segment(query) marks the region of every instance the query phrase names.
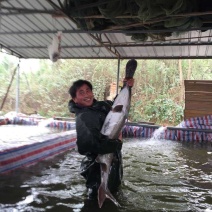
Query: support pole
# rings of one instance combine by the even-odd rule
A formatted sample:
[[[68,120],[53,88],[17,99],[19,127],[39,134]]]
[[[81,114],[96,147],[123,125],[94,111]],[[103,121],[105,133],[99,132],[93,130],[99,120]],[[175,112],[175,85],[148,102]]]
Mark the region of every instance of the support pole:
[[[119,84],[120,70],[120,56],[118,59],[118,64],[117,77],[117,83],[116,92],[116,96],[118,93],[119,88]]]
[[[15,110],[17,114],[19,111],[19,103],[20,89],[20,72],[19,74],[20,66],[20,61],[19,59],[19,63],[17,67],[16,78],[16,101]]]

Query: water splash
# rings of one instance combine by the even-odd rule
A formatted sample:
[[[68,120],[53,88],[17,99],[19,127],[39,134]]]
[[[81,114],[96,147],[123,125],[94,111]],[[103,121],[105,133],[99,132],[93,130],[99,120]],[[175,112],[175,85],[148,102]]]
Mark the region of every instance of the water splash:
[[[161,127],[155,130],[153,134],[151,139],[163,139],[164,137],[165,129],[166,131],[167,127],[161,126]]]
[[[41,120],[38,124],[39,127],[47,127],[55,120],[52,118],[48,118],[50,119]]]

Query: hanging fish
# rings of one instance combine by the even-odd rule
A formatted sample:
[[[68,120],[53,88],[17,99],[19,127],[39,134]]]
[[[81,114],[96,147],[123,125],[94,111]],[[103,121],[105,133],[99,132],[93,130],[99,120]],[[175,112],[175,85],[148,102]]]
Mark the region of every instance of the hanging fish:
[[[52,42],[51,46],[50,44],[48,48],[48,49],[50,60],[53,60],[51,61],[55,62],[59,59],[61,50],[61,38],[62,32],[60,31],[58,31],[57,35],[53,37]]]

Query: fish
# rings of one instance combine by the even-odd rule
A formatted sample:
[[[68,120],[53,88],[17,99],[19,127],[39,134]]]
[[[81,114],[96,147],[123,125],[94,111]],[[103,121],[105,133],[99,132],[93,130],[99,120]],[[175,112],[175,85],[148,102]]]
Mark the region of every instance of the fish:
[[[120,92],[113,103],[111,111],[108,114],[101,129],[101,133],[111,139],[118,139],[119,136],[128,116],[130,108],[131,96],[131,87],[126,84],[124,84],[124,85]],[[98,190],[98,200],[99,208],[101,208],[106,198],[109,198],[115,205],[119,207],[120,205],[111,193],[108,188],[108,181],[110,170],[111,165],[113,158],[114,153],[109,153],[107,154],[99,154],[96,159],[96,163],[97,162],[100,164],[101,174],[101,183]],[[137,61],[133,59],[129,60],[126,66],[125,78],[129,78],[127,79],[133,78],[133,76],[137,67]]]
[[[127,84],[120,92],[118,96],[116,98],[114,102],[111,110],[106,117],[106,118],[102,127],[101,132],[104,135],[108,136],[108,138],[113,139],[118,138],[122,128],[124,125],[128,116],[129,111],[130,107],[131,91],[130,87]]]
[[[109,176],[110,168],[113,158],[113,153],[109,153],[107,154],[103,154],[101,155],[99,154],[96,159],[96,162],[100,163],[101,173],[101,183],[98,190],[98,200],[99,208],[101,208],[106,198],[109,198],[116,206],[120,207],[120,205],[115,198],[111,193],[109,189],[108,188],[108,180]]]
[[[63,32],[59,31],[56,33],[58,34],[53,37],[51,45],[49,45],[48,49],[50,60],[52,60],[52,62],[56,62],[59,59],[61,51],[61,39],[62,33]]]
[[[108,114],[106,118],[102,128],[101,131],[102,134],[107,136],[111,139],[113,139],[118,138],[122,128],[124,125],[128,115],[130,99],[130,90],[129,86],[125,86],[115,100],[111,110]],[[101,183],[98,190],[98,200],[99,208],[101,208],[106,198],[108,198],[112,201],[113,201],[115,205],[119,207],[120,205],[111,193],[108,188],[108,181],[110,170],[111,165],[113,158],[114,153],[109,153],[107,154],[99,154],[96,159],[96,162],[100,163],[101,175]]]

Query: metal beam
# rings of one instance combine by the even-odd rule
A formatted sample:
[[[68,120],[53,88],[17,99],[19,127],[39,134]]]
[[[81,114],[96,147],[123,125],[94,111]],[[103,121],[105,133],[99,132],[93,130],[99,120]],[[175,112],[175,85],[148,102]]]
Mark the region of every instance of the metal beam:
[[[0,15],[3,16],[10,16],[17,15],[34,14],[44,14],[57,15],[62,14],[58,11],[52,10],[43,10],[27,9],[19,8],[11,7],[7,7],[1,6],[0,9],[1,9],[0,11]],[[8,10],[8,12],[3,12],[3,10]]]
[[[92,33],[93,34],[101,34],[105,33],[110,34],[124,34],[128,36],[130,36],[133,34],[159,33],[166,32],[173,32],[173,30],[149,30],[144,29],[136,30],[113,30],[109,31],[95,30],[84,30],[76,29],[72,29],[70,30],[63,30],[62,29],[63,33],[67,33],[86,34]],[[17,34],[54,34],[58,32],[58,30],[45,30],[41,31],[16,31],[4,32],[0,32],[0,35],[4,35]],[[207,27],[201,27],[203,28],[198,28],[186,30],[178,29],[174,30],[176,32],[186,32],[197,31],[201,30],[204,31],[211,30],[211,28]]]
[[[128,44],[108,44],[90,45],[85,45],[75,46],[71,45],[67,46],[61,46],[62,49],[70,49],[68,48],[76,49],[93,48],[103,48],[120,47],[131,47],[129,48],[137,47],[135,48],[144,47],[154,47],[173,46],[171,47],[178,46],[211,46],[212,44],[211,42],[207,43],[208,42],[199,43],[195,43],[196,42],[192,43],[179,43],[169,44],[171,43],[165,44]],[[48,47],[44,46],[7,46],[7,48],[12,49],[45,49]],[[114,54],[117,53],[116,55],[119,55],[117,50],[117,52],[116,53],[114,49]],[[111,48],[110,51],[112,51]]]
[[[102,42],[101,38],[99,37],[94,36],[93,34],[89,34],[90,36],[91,37],[95,40],[100,44],[100,47],[104,47],[104,48],[108,50],[106,51],[108,51],[114,55],[118,58],[120,57],[120,55],[118,51],[114,48],[113,50],[110,45],[107,46],[103,43]]]
[[[120,57],[120,59],[133,59],[131,58],[146,60],[150,60],[154,59],[155,60],[162,59],[167,60],[165,59],[169,60],[172,59],[170,60],[179,59],[212,59],[212,56],[181,56],[182,57],[176,56],[162,56],[164,57],[160,56],[157,57],[153,56],[155,57],[147,56],[149,57],[139,56],[133,56],[135,57],[129,56],[122,56],[124,57]],[[116,59],[117,61],[117,58],[112,56],[100,57],[92,57],[88,56],[90,57],[61,57],[61,59]],[[30,59],[49,59],[49,57],[41,57],[38,56],[34,57],[30,57]]]
[[[64,15],[70,19],[71,21],[77,25],[76,21],[69,15],[64,11],[63,12],[63,8],[60,7],[51,0],[46,0],[52,7],[58,11],[59,11]],[[58,1],[58,3],[61,4],[59,0]]]
[[[0,44],[0,51],[3,52],[3,48],[6,52],[3,53],[5,53],[16,56],[16,57],[23,58],[23,57],[24,56],[19,53],[10,49],[10,47],[7,47],[2,44]]]

